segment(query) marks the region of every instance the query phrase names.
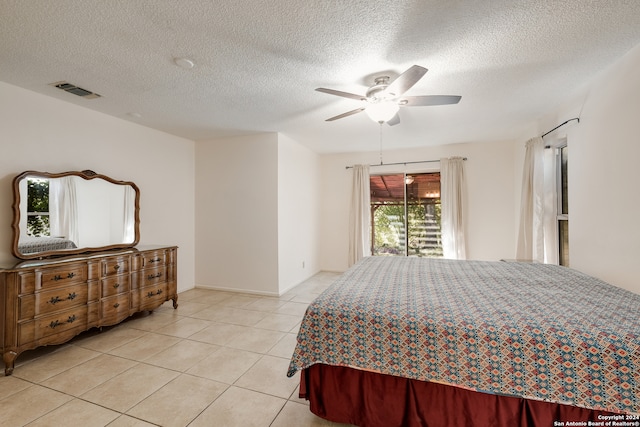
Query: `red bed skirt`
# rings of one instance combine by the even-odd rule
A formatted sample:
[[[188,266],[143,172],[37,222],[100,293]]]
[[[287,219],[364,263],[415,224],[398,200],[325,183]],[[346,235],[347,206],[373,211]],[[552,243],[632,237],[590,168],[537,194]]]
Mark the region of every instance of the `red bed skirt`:
[[[507,426],[512,427],[526,426],[535,427],[579,425],[588,425],[587,421],[600,422],[613,419],[601,417],[616,415],[608,412],[579,408],[566,405],[484,393],[436,383],[414,380],[342,367],[316,364],[301,372],[300,397],[309,400],[311,412],[329,421],[352,424],[363,427],[391,427],[395,426],[410,427],[471,427]]]

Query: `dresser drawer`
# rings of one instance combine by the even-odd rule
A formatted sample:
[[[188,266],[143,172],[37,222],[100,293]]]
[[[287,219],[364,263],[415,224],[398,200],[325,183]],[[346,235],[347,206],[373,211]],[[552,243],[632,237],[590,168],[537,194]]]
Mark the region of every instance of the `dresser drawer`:
[[[86,262],[81,264],[71,264],[62,266],[55,268],[49,268],[40,270],[36,270],[36,281],[35,286],[36,290],[65,286],[69,284],[84,282],[88,281],[87,272],[87,266]]]
[[[167,271],[165,266],[157,268],[149,269],[144,270],[140,272],[140,282],[139,284],[140,288],[166,282],[167,280]]]
[[[157,266],[164,266],[166,263],[166,251],[155,251],[150,253],[146,253],[142,255],[142,264],[141,268],[153,268]]]
[[[46,291],[36,293],[35,316],[45,314],[79,305],[86,305],[88,301],[89,287],[86,283],[77,285]]]
[[[102,279],[101,284],[102,298],[107,297],[121,293],[128,292],[130,289],[130,277],[127,273],[127,275],[122,275],[109,277],[105,279]]]
[[[103,261],[103,269],[102,276],[108,276],[119,275],[129,273],[130,269],[130,262],[128,257],[113,257],[115,258],[110,258]]]
[[[124,293],[103,299],[101,302],[101,314],[102,324],[109,325],[117,323],[127,318],[130,314],[130,293]]]
[[[132,295],[134,299],[132,302],[137,309],[138,310],[153,310],[163,304],[168,299],[166,283],[162,283],[140,289],[140,290]]]
[[[37,316],[63,310],[80,305],[85,305],[90,301],[98,301],[98,289],[95,283],[84,283],[50,290],[37,292],[33,294],[18,297],[18,320],[25,320]]]
[[[20,345],[67,332],[74,329],[83,330],[87,328],[89,309],[90,306],[85,305],[58,312],[52,315],[44,316],[28,321],[18,323],[18,345]],[[92,304],[95,312],[93,317],[97,317],[97,304]],[[45,345],[45,342],[40,343]]]

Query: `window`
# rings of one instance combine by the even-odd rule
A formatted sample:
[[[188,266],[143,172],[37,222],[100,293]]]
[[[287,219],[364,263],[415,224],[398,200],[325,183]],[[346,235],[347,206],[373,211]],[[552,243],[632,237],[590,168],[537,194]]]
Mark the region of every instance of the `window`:
[[[49,206],[49,179],[28,178],[27,183],[27,235],[32,236],[50,236]]]
[[[569,230],[568,217],[569,213],[568,204],[568,149],[565,145],[557,148],[557,195],[558,193],[557,210],[558,234],[559,264],[565,266],[569,266]]]
[[[374,175],[370,176],[371,206],[371,249],[372,255],[385,256],[403,256],[442,257],[441,226],[440,184],[440,173],[428,173]]]

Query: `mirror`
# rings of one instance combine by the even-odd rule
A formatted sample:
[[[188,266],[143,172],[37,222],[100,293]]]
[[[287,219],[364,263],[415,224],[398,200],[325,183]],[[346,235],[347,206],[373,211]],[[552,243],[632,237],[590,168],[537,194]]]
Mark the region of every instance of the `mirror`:
[[[32,259],[124,248],[135,246],[139,240],[139,189],[133,182],[117,181],[89,170],[58,173],[27,171],[22,173],[14,178],[13,230],[14,236],[12,251],[14,256],[23,259]]]

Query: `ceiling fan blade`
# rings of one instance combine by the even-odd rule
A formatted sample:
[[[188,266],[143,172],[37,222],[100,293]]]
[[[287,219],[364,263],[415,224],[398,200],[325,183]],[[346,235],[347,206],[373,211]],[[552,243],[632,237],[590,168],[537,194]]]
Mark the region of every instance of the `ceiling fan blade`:
[[[428,95],[424,96],[414,96],[402,97],[399,101],[399,105],[410,106],[431,106],[440,105],[457,104],[460,100],[462,96],[440,95]]]
[[[365,107],[363,107],[343,113],[339,115],[335,116],[325,120],[326,121],[332,121],[346,117],[363,111],[365,110]]]
[[[353,99],[354,99],[363,101],[367,99],[364,96],[350,93],[331,89],[323,88],[317,88],[314,90],[321,92],[329,94],[343,97]]]
[[[399,113],[395,113],[397,114],[391,119],[386,122],[389,126],[393,126],[399,124],[400,122],[400,120]]]
[[[408,69],[394,80],[384,91],[388,94],[393,94],[393,96],[400,96],[403,94],[413,86],[425,75],[428,70],[426,68],[416,65],[414,65]]]

